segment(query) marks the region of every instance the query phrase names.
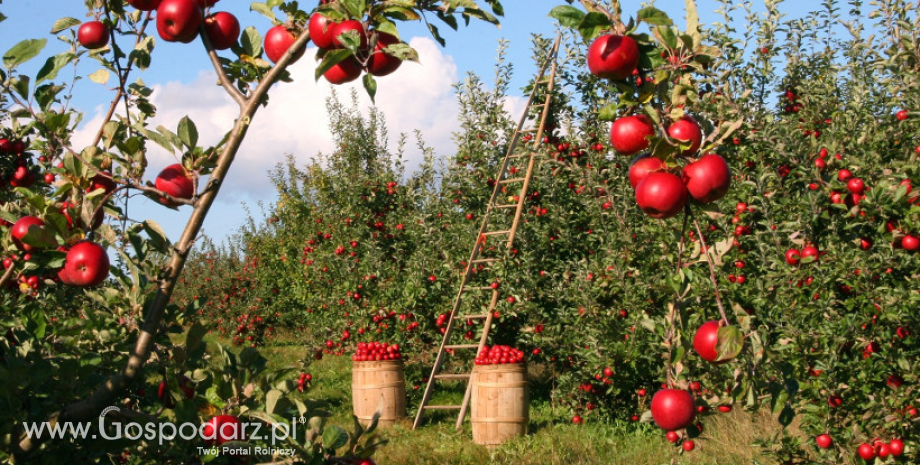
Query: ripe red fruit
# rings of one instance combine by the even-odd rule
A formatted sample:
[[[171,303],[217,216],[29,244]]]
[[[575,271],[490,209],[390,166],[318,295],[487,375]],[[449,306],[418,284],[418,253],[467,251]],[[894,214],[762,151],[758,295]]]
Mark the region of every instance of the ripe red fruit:
[[[631,76],[639,61],[639,49],[634,39],[628,36],[610,35],[603,35],[594,40],[587,51],[587,63],[591,73],[601,78],[621,80]]]
[[[156,19],[157,31],[163,40],[171,42],[191,42],[197,36],[203,17],[201,6],[196,0],[162,0],[157,9]]]
[[[648,154],[644,154],[635,158],[632,162],[629,168],[629,181],[634,190],[651,172],[663,171],[666,167],[666,164],[660,158],[652,157]]]
[[[618,118],[611,126],[610,138],[612,147],[621,154],[626,155],[632,155],[649,148],[649,141],[647,137],[655,135],[655,130],[652,120],[646,115],[635,115]]]
[[[904,442],[900,439],[892,439],[888,444],[890,451],[891,455],[895,457],[899,457],[903,454],[904,450]]]
[[[832,438],[827,434],[821,434],[816,437],[816,443],[819,448],[826,449],[830,448],[832,446],[833,442]]]
[[[862,458],[867,461],[873,460],[876,456],[874,447],[866,443],[862,443],[858,448],[858,455]]]
[[[849,169],[842,169],[838,171],[838,180],[842,182],[846,181],[852,177],[853,176]]]
[[[572,423],[578,425],[583,423],[583,418],[578,415],[576,415],[572,417]]]
[[[673,174],[664,172],[656,172],[650,174],[637,186],[635,194],[637,203],[643,211],[654,218],[665,219],[676,215],[683,209],[688,200],[688,191],[679,177]]]
[[[819,255],[819,251],[814,245],[808,245],[802,249],[801,254],[801,258],[814,257],[816,261]]]
[[[691,424],[695,415],[695,410],[692,397],[688,391],[677,389],[662,389],[655,393],[650,406],[653,418],[656,424],[663,429],[668,431],[672,431],[684,428]]]
[[[359,77],[360,77],[362,71],[360,65],[354,57],[348,57],[330,68],[323,75],[326,80],[332,84],[338,85],[353,81]]]
[[[110,268],[110,260],[104,248],[95,242],[84,241],[76,244],[68,251],[65,259],[64,272],[69,284],[80,287],[90,287],[99,285],[108,277]]]
[[[205,425],[203,432],[206,444],[211,445],[220,445],[228,441],[243,440],[243,435],[242,426],[239,420],[235,417],[231,415],[220,415],[211,418]]]
[[[388,75],[398,69],[402,62],[402,60],[386,53],[384,50],[387,46],[399,43],[400,41],[397,37],[383,32],[377,31],[377,41],[373,52],[370,56],[367,63],[367,69],[370,74],[380,77]]]
[[[689,452],[695,449],[695,444],[693,440],[688,440],[682,443],[682,447],[685,452]]]
[[[785,254],[785,260],[788,264],[793,266],[798,265],[801,259],[801,255],[799,251],[795,249],[788,249]]]
[[[730,405],[722,405],[718,407],[718,410],[723,413],[728,413],[732,411],[732,406]]]
[[[906,120],[909,116],[908,112],[905,110],[901,110],[896,113],[896,118],[900,121]]]
[[[340,35],[349,31],[357,31],[360,39],[359,49],[366,49],[368,46],[368,38],[362,22],[357,20],[352,19],[336,23],[331,27],[332,39],[332,48],[338,49],[345,48],[344,44],[339,39]]]
[[[221,11],[211,14],[204,20],[206,33],[214,49],[219,50],[225,50],[231,48],[238,41],[240,34],[240,24],[236,17],[230,13]]]
[[[156,10],[160,4],[161,0],[127,0],[128,3],[135,8],[142,11],[149,11]]]
[[[891,455],[891,451],[889,445],[884,443],[881,443],[876,446],[877,448],[877,454],[880,459],[885,460]]]
[[[603,371],[604,376],[608,378],[610,378],[612,377],[614,373],[612,369],[609,367],[605,367]]]
[[[318,13],[314,13],[311,17],[308,26],[311,39],[316,46],[322,49],[329,49],[333,48],[333,27],[336,23],[330,20],[324,16]]]
[[[708,154],[683,168],[682,177],[690,196],[695,200],[702,203],[711,203],[720,199],[727,193],[731,183],[731,172],[726,162],[721,156],[714,154]]]
[[[189,173],[185,170],[181,164],[173,164],[163,169],[157,177],[155,181],[156,188],[176,198],[183,199],[191,199],[194,193],[194,186],[193,181]],[[165,198],[159,198],[160,203],[168,206],[175,207],[180,204],[172,202]]]
[[[847,182],[847,188],[851,193],[859,195],[863,194],[865,191],[865,185],[863,180],[859,178],[850,178]]]
[[[915,251],[920,249],[920,238],[910,235],[905,235],[901,240],[901,247],[908,251]]]
[[[21,218],[11,227],[10,232],[13,243],[20,250],[27,252],[37,250],[37,248],[22,242],[23,239],[32,227],[42,228],[44,226],[44,222],[39,218],[32,216],[25,216]]]
[[[77,36],[78,40],[82,46],[88,49],[97,49],[105,47],[109,41],[109,30],[107,26],[100,21],[89,21],[81,25],[78,30]]]
[[[685,115],[680,119],[672,123],[667,129],[668,136],[675,140],[685,144],[689,141],[690,145],[688,149],[681,152],[682,155],[687,155],[695,153],[699,150],[703,136],[702,131],[698,123],[690,115]]]
[[[666,435],[666,440],[670,443],[675,443],[680,439],[680,435],[674,431],[668,431]]]
[[[279,61],[281,57],[298,38],[293,32],[282,25],[278,25],[271,28],[266,34],[264,41],[264,49],[267,57],[273,62]],[[291,60],[291,63],[295,62],[305,53],[306,47],[304,47],[295,52]]]
[[[111,175],[108,171],[104,171],[93,176],[90,180],[90,185],[87,189],[87,192],[91,192],[99,189],[103,189],[106,195],[116,189],[117,185],[112,179]]]
[[[699,327],[694,336],[693,343],[694,350],[705,360],[712,363],[720,364],[728,361],[731,359],[719,360],[717,348],[718,342],[718,331],[721,326],[719,321],[708,321]]]
[[[843,400],[842,399],[839,395],[830,395],[828,398],[828,405],[832,408],[836,408],[842,405]]]

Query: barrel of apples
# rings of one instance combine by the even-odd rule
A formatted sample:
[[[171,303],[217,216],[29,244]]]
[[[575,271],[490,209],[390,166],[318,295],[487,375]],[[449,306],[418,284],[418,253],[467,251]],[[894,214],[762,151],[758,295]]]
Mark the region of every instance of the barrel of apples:
[[[523,352],[506,346],[495,346],[491,348],[485,347],[476,358],[476,364],[473,371],[470,402],[472,430],[474,443],[491,447],[496,446],[510,439],[527,434],[529,419],[529,391],[526,368],[523,358]]]
[[[363,425],[368,426],[379,407],[381,415],[378,420],[378,428],[391,426],[406,416],[406,392],[402,357],[397,344],[373,343],[359,343],[357,353],[353,356],[352,383],[353,405],[354,414]]]

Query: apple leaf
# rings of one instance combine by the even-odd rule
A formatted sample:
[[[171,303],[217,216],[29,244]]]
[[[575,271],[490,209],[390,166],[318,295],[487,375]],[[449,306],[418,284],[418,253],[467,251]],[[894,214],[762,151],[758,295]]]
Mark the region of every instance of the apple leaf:
[[[28,39],[21,41],[9,49],[3,56],[3,60],[5,67],[11,69],[21,64],[26,62],[35,57],[41,52],[47,43],[47,39]]]
[[[108,81],[110,77],[110,72],[103,68],[96,71],[88,76],[91,81],[98,84],[105,85]]]
[[[30,77],[25,75],[22,75],[10,80],[11,86],[23,99],[27,100],[29,99]]]
[[[498,19],[496,17],[485,11],[477,8],[465,8],[461,14],[464,18],[467,26],[469,25],[470,19],[478,19],[500,27]]]
[[[250,11],[255,11],[261,14],[267,18],[274,23],[276,21],[276,17],[274,12],[271,7],[266,3],[256,2],[252,2],[250,6]]]
[[[348,435],[344,430],[337,426],[330,426],[325,431],[323,435],[323,446],[329,451],[333,451],[336,449],[340,448],[348,443]]]
[[[647,7],[637,11],[637,21],[646,23],[652,26],[669,26],[673,25],[673,21],[668,16],[665,12],[652,7]]]
[[[598,112],[597,119],[601,121],[613,121],[616,117],[616,112],[619,107],[619,104],[608,104],[600,109]]]
[[[352,56],[352,52],[345,49],[340,49],[336,50],[329,50],[323,56],[321,63],[317,67],[315,73],[315,79],[318,81],[320,77],[336,64],[349,57]]]
[[[686,32],[695,39],[697,43],[701,42],[701,35],[699,29],[699,18],[695,0],[685,0],[686,20]]]
[[[567,5],[562,5],[556,7],[551,10],[548,16],[559,21],[562,26],[573,29],[577,28],[581,21],[582,21],[586,13],[575,7]]]
[[[265,411],[270,414],[274,412],[276,406],[278,401],[282,397],[283,393],[279,390],[273,389],[266,394],[265,407]]]
[[[75,26],[82,24],[82,22],[78,19],[70,17],[65,17],[59,19],[54,23],[50,32],[52,34],[56,34],[62,31]]]
[[[153,246],[159,251],[163,253],[168,253],[170,245],[168,237],[159,224],[152,220],[147,220],[143,222],[143,229],[147,234],[151,241]]]
[[[31,225],[28,229],[26,235],[22,238],[22,242],[31,246],[38,248],[54,248],[58,245],[53,232],[43,226]]]
[[[737,327],[731,326],[725,326],[718,329],[718,341],[716,345],[716,350],[718,354],[717,360],[723,361],[735,358],[741,351],[743,347],[743,337],[741,332]]]
[[[431,23],[427,23],[428,28],[433,37],[442,47],[446,46],[445,40],[440,36],[438,28]]]
[[[193,121],[188,116],[184,116],[180,121],[177,130],[177,134],[181,142],[189,149],[191,149],[197,146],[198,138],[199,137],[197,129]]]
[[[370,73],[366,73],[362,79],[365,89],[370,97],[372,102],[374,102],[377,89],[377,84],[375,78]]]
[[[669,49],[673,49],[677,48],[677,36],[671,28],[666,26],[659,26],[651,29],[653,36],[665,47]]]
[[[240,49],[240,55],[246,55],[252,57],[257,57],[261,55],[262,51],[262,39],[261,35],[255,27],[250,26],[244,29],[239,41]]]
[[[398,43],[387,46],[384,50],[385,53],[400,59],[415,62],[419,62],[418,52],[413,48],[406,44],[402,43]]]
[[[577,26],[579,32],[586,41],[592,41],[599,36],[602,32],[611,28],[610,19],[604,14],[596,12],[587,13]]]
[[[204,337],[208,332],[209,329],[199,323],[195,323],[189,330],[186,336],[186,349],[190,352],[195,351],[201,344]]]

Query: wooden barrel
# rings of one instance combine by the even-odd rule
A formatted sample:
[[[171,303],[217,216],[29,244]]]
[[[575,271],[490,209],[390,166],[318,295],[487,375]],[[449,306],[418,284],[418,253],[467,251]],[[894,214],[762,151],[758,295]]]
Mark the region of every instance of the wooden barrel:
[[[527,434],[529,419],[529,390],[525,364],[500,364],[498,365],[475,365],[473,372],[471,399],[471,420],[474,443],[489,446],[495,446],[515,437]]]
[[[382,404],[381,416],[378,421],[378,427],[385,427],[392,426],[399,419],[406,418],[406,393],[402,359],[391,361],[373,361],[353,362],[352,379],[353,408],[354,414],[363,425],[368,425],[377,409]]]

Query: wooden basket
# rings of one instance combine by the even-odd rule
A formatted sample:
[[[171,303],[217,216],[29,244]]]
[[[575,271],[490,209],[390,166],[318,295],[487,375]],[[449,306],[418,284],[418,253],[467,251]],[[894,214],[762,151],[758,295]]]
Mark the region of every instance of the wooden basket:
[[[501,364],[499,365],[476,365],[473,370],[471,400],[471,420],[474,443],[489,446],[495,446],[512,438],[526,435],[529,422],[529,389],[525,364]]]
[[[378,423],[378,427],[386,427],[394,425],[396,421],[406,417],[406,393],[402,359],[391,361],[375,361],[353,362],[352,377],[353,410],[360,423],[366,426],[370,423],[373,415],[382,401],[383,407]]]

